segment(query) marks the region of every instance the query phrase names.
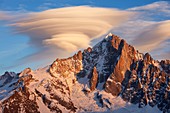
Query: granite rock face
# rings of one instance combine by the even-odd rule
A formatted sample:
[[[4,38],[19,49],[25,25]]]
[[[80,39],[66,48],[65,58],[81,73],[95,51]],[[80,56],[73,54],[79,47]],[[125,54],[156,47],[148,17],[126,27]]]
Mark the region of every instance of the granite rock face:
[[[25,112],[29,113],[33,112],[38,113],[43,111],[44,109],[47,113],[51,112],[55,112],[59,113],[64,112],[101,112],[95,110],[109,111],[114,103],[110,97],[120,97],[126,102],[130,102],[136,105],[141,109],[148,105],[155,108],[156,107],[161,111],[165,113],[170,113],[170,60],[166,60],[158,61],[153,59],[149,53],[144,54],[140,52],[130,45],[124,40],[117,36],[112,34],[110,34],[107,36],[93,47],[89,47],[83,51],[79,51],[71,57],[63,59],[57,59],[49,66],[45,68],[39,69],[34,71],[27,67],[23,72],[17,74],[13,72],[6,72],[4,75],[0,76],[0,101],[1,111],[5,113],[16,112]]]
[[[166,99],[169,98],[169,84],[170,64],[169,60],[163,60],[160,62],[153,59],[149,53],[144,54],[140,52],[130,45],[124,40],[115,35],[111,34],[113,35],[108,36],[92,48],[88,48],[82,52],[82,69],[75,76],[82,77],[88,77],[91,91],[93,91],[97,88],[98,84],[103,83],[102,88],[108,93],[110,93],[115,96],[121,96],[126,101],[136,104],[141,108],[147,105],[147,104],[153,107],[156,106],[161,110],[165,112],[169,111],[169,100]]]
[[[96,67],[94,67],[92,73],[92,75],[90,81],[90,87],[91,91],[94,91],[97,86],[98,82],[98,75]]]

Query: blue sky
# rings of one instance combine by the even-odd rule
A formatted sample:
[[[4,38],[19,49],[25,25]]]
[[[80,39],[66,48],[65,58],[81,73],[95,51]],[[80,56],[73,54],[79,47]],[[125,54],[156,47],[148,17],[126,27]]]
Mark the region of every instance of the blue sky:
[[[124,9],[137,6],[140,6],[152,3],[160,0],[134,0],[136,1],[128,0],[96,0],[77,0],[35,0],[9,0],[11,1],[5,0],[0,0],[1,4],[0,5],[0,9],[3,10],[9,10],[16,11],[20,10],[35,11],[40,11],[46,9],[52,8],[56,8],[70,6],[74,6],[87,5],[101,7],[107,7]]]
[[[148,0],[108,0],[68,0],[9,0],[0,0],[0,13],[7,13],[8,16],[13,16],[21,14],[25,15],[21,17],[26,16],[30,16],[26,14],[29,13],[42,12],[46,10],[66,7],[83,6],[87,6],[107,8],[115,8],[121,11],[132,12],[138,12],[138,16],[135,15],[132,20],[124,22],[127,24],[118,26],[110,31],[119,35],[126,38],[133,46],[136,40],[127,37],[136,37],[138,36],[133,34],[137,33],[142,34],[147,34],[152,37],[154,35],[146,33],[148,31],[142,31],[145,27],[150,28],[157,26],[156,27],[160,28],[160,26],[169,27],[169,22],[170,18],[169,13],[170,9],[161,7],[165,5],[168,6],[169,2],[168,1]],[[35,34],[25,33],[15,33],[24,28],[20,26],[11,27],[9,24],[14,23],[11,17],[7,22],[6,19],[0,19],[0,43],[1,41],[0,48],[0,74],[2,74],[6,71],[12,71],[19,72],[25,68],[30,67],[34,69],[45,66],[55,60],[54,58],[60,57],[60,51],[55,53],[51,58],[45,57],[35,59],[31,61],[32,58],[28,58],[31,56],[42,52],[46,50],[46,46],[40,47],[39,43],[31,44],[40,39],[35,39],[30,36],[35,36]],[[158,41],[154,44],[158,44],[161,46],[158,48],[154,48],[151,52],[155,58],[161,59],[162,58],[155,52],[159,52],[168,56],[164,58],[169,58],[169,42],[170,44],[169,37],[169,33],[163,37],[159,39],[154,40],[163,40],[162,42]],[[146,6],[149,4],[153,4],[152,7],[139,7],[142,6]],[[140,28],[136,29],[138,27],[133,21],[140,24]],[[19,16],[14,19],[18,22],[20,18]],[[166,33],[168,32],[160,30],[161,33]],[[161,45],[166,42],[166,47]],[[140,44],[136,45],[140,50]],[[75,51],[69,51],[71,55]],[[141,39],[136,39],[143,41],[143,36]],[[157,32],[156,28],[153,32]],[[0,15],[0,18],[3,18],[3,16]],[[141,52],[146,51],[146,48]],[[127,31],[130,27],[130,29],[127,33]],[[50,48],[54,46],[50,45]],[[56,52],[58,48],[58,44],[56,50]],[[138,22],[140,19],[141,23]],[[150,46],[145,45],[149,48]],[[63,48],[66,50],[68,48]],[[156,1],[156,5],[154,4]],[[150,47],[152,48],[156,46]],[[152,41],[149,42],[152,43]],[[121,20],[124,21],[126,20]],[[82,48],[85,46],[81,47]],[[45,54],[40,54],[43,55]],[[39,57],[41,56],[36,56]]]

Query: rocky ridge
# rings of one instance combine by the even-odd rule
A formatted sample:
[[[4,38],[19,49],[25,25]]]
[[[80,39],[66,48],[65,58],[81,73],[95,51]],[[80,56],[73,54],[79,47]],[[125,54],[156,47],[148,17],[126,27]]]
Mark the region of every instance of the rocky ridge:
[[[97,44],[92,48],[88,48],[83,51],[79,51],[78,53],[71,57],[64,59],[56,59],[51,65],[44,68],[33,71],[29,68],[18,74],[6,72],[5,74],[0,77],[0,87],[1,111],[5,113],[16,112],[37,113],[42,112],[46,113],[51,112],[100,112],[115,111],[115,105],[114,101],[118,98],[121,99],[124,106],[129,106],[127,103],[129,102],[141,109],[145,109],[148,105],[152,108],[156,108],[163,112],[167,113],[170,112],[170,94],[169,90],[170,86],[170,61],[166,60],[158,61],[153,59],[149,53],[143,54],[136,50],[133,46],[129,45],[126,41],[113,34],[108,34],[102,41]],[[119,110],[122,106],[118,102]]]

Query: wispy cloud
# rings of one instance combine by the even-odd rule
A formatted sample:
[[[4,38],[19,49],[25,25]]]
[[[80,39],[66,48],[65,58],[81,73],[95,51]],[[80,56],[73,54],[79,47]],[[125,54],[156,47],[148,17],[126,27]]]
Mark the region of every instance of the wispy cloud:
[[[169,33],[170,25],[170,20],[160,21],[159,22],[153,21],[139,20],[135,20],[133,21],[129,21],[123,25],[115,29],[113,29],[113,32],[124,38],[132,45],[141,52],[145,53],[148,52],[156,59],[170,59],[170,55],[168,51],[167,52],[167,48],[170,48],[170,44],[166,42],[170,39],[170,31]]]
[[[149,52],[153,51],[154,49],[159,48],[159,47],[161,44],[163,42],[169,39],[170,39],[170,31],[169,33],[170,25],[170,20],[166,21],[160,22],[158,22],[154,24],[147,27],[147,29],[142,30],[132,42],[133,42],[135,46],[144,52],[148,51]]]
[[[165,43],[170,39],[170,31],[169,33],[170,25],[170,4],[169,2],[161,1],[160,2],[156,2],[148,5],[128,9],[126,10],[132,12],[134,11],[138,14],[130,20],[116,28],[115,27],[112,31],[117,34],[124,38],[126,38],[130,44],[134,45],[138,50],[145,53],[146,52],[150,52],[155,59],[170,59],[170,52],[166,50],[168,49],[166,48],[170,48],[170,47],[169,43]]]
[[[15,33],[29,35],[30,39],[29,45],[38,48],[39,51],[35,54],[24,57],[19,63],[34,61],[51,61],[58,57],[66,57],[78,50],[86,48],[91,45],[91,42],[98,39],[105,34],[111,31],[124,38],[131,44],[135,46],[139,51],[144,52],[150,52],[153,54],[154,58],[163,59],[163,58],[170,59],[169,51],[166,48],[170,48],[169,43],[164,43],[169,39],[170,35],[169,31],[170,27],[170,16],[168,15],[170,11],[168,2],[157,2],[152,4],[144,6],[137,7],[125,10],[114,9],[93,7],[88,6],[70,7],[61,8],[48,10],[40,12],[32,12],[24,14],[21,13],[13,14],[9,12],[8,13],[4,12],[0,13],[1,20],[7,20],[9,26],[15,28]],[[162,54],[162,57],[158,54]]]
[[[157,58],[160,59],[170,59],[170,48],[169,50],[170,46],[169,48],[170,42],[170,37],[169,39],[164,41],[157,46],[159,47],[150,52]]]
[[[169,4],[167,1],[161,1],[157,2],[154,2],[154,3],[143,6],[140,6],[127,9],[132,11],[134,10],[135,11],[146,11],[147,10],[148,11],[149,10],[163,12],[170,13],[169,10],[170,9]]]
[[[57,4],[48,2],[46,2],[44,3],[37,8],[42,11],[43,10],[47,10],[53,7],[57,7]]]
[[[160,21],[168,19],[170,19],[170,2],[166,1],[161,1],[157,2],[154,2],[154,3],[143,6],[136,7],[128,9],[128,11],[136,11],[140,13],[141,13],[140,17],[148,20],[156,21]]]
[[[1,11],[0,12],[0,18],[1,22],[3,20],[8,20],[12,17],[7,14],[9,12]]]
[[[15,33],[24,34],[28,35],[30,37],[30,41],[29,45],[32,45],[40,49],[41,50],[37,53],[27,58],[32,61],[38,59],[38,60],[46,58],[53,58],[66,56],[73,52],[74,52],[82,48],[86,48],[91,45],[90,44],[91,40],[98,38],[107,33],[113,28],[118,26],[129,19],[134,13],[129,12],[116,9],[102,8],[86,6],[80,6],[76,7],[70,7],[54,9],[48,10],[41,12],[22,14],[16,15],[11,16],[14,18],[12,21],[7,19],[10,23],[9,26],[11,26],[15,28]]]

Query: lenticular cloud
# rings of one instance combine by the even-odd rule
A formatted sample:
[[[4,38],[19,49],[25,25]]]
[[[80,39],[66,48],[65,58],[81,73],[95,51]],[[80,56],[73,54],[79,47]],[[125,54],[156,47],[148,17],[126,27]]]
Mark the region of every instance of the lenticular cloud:
[[[76,51],[77,49],[89,47],[90,41],[101,36],[105,34],[114,27],[118,26],[120,24],[128,19],[132,13],[125,11],[118,10],[116,9],[100,8],[85,6],[80,6],[78,7],[71,7],[63,8],[48,10],[42,12],[30,13],[26,14],[20,19],[19,19],[9,25],[14,27],[16,31],[16,33],[20,33],[29,35],[30,39],[30,44],[36,45],[36,46],[40,47],[44,46],[50,50],[52,46],[57,48],[55,49],[61,49],[70,52]]]

